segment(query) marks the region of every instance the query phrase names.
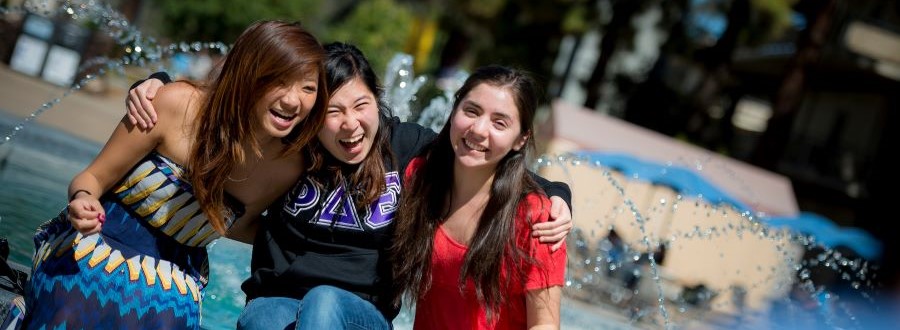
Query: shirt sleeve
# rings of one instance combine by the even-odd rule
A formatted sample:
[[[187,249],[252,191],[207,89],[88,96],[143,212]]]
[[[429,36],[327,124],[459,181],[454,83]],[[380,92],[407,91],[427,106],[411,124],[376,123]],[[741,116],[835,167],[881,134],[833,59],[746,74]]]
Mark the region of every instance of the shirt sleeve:
[[[533,172],[529,171],[527,172],[544,191],[548,197],[555,196],[562,198],[567,204],[571,213],[574,214],[574,210],[572,209],[571,192],[570,188],[566,183],[560,182],[552,182],[544,178]]]
[[[165,84],[172,82],[172,80],[169,75],[165,72],[163,71],[159,71],[161,72],[156,72],[150,75],[148,78],[139,80],[130,86],[129,91],[135,88],[139,85],[145,81],[149,79],[157,79],[164,83]]]
[[[525,289],[527,291],[564,285],[567,257],[566,245],[555,251],[551,251],[551,245],[542,243],[535,237],[531,237],[531,230],[526,221],[517,221],[525,225],[520,232],[523,241],[527,241],[529,253],[533,261],[527,265]],[[520,217],[530,214],[532,223],[549,221],[550,202],[546,196],[532,193],[525,198],[526,203],[520,206]]]
[[[382,118],[382,120],[389,120],[393,136],[391,142],[393,151],[399,163],[398,167],[402,169],[406,167],[412,158],[419,156],[421,152],[429,143],[433,141],[437,134],[430,129],[422,126],[415,123],[403,122],[396,117],[390,118]]]

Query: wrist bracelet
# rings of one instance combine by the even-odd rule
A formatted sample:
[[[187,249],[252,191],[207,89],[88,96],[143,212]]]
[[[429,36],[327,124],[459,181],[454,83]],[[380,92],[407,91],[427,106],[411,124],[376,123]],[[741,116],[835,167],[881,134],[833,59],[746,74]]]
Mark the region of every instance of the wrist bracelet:
[[[70,195],[69,202],[73,201],[77,196],[77,194],[83,192],[89,194],[87,195],[92,195],[92,193],[86,190],[82,189],[79,189]]]

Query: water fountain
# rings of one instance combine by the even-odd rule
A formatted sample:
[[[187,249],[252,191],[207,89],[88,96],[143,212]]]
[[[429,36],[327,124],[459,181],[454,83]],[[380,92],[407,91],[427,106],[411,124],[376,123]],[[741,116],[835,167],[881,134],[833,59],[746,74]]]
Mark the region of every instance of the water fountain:
[[[862,328],[886,324],[876,311],[883,310],[882,301],[876,296],[877,282],[867,261],[878,255],[852,244],[862,239],[828,234],[829,241],[809,234],[824,225],[796,229],[796,223],[811,223],[769,216],[719,191],[702,179],[704,159],[674,160],[659,165],[626,155],[578,152],[556,155],[543,155],[535,166],[546,177],[566,182],[573,188],[576,226],[569,238],[569,262],[563,318],[565,328],[644,328],[742,327],[765,328],[788,325],[792,328]],[[95,1],[67,1],[57,8],[49,9],[45,2],[28,2],[26,8],[0,8],[0,14],[29,11],[50,15],[64,15],[73,20],[93,22],[116,41],[124,57],[89,59],[79,70],[86,73],[61,96],[43,104],[23,120],[0,126],[0,154],[19,143],[28,144],[30,137],[18,142],[17,138],[38,117],[81,89],[87,82],[133,65],[159,71],[174,54],[208,50],[224,53],[229,48],[223,43],[180,42],[162,46],[151,37],[146,37],[106,3]],[[209,328],[231,327],[244,302],[238,285],[249,273],[249,247],[222,239],[210,246],[213,282],[207,289],[203,320]],[[428,80],[412,72],[413,57],[401,55],[392,60],[384,77],[388,99],[398,115],[439,130],[451,104],[454,83],[419,112],[411,107],[418,91]],[[59,174],[77,170],[93,157],[87,152]],[[27,215],[28,210],[13,212],[5,208],[0,210],[0,221]],[[26,239],[13,249],[30,249],[30,229],[20,229]],[[817,276],[835,276],[839,287],[824,285]],[[48,183],[64,188],[69,176],[62,175]],[[409,327],[409,313],[398,317],[397,327]],[[16,194],[15,187],[3,186],[0,193]],[[45,142],[28,146],[33,149],[49,148]],[[700,181],[684,179],[700,173]],[[42,218],[26,226],[35,227]],[[21,172],[13,175],[40,175]],[[59,204],[55,200],[43,206]]]

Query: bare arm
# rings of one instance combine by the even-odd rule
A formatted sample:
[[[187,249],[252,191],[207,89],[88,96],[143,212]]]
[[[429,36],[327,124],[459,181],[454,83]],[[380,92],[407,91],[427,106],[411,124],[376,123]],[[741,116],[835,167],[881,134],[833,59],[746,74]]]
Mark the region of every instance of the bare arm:
[[[100,206],[99,198],[124,176],[139,161],[158,146],[162,141],[169,127],[163,127],[153,130],[141,130],[131,123],[126,116],[120,122],[99,154],[86,169],[75,176],[69,186],[70,203],[68,209],[69,219],[75,229],[84,234],[94,233],[101,229],[102,222],[105,218],[105,210]],[[183,106],[185,101],[180,93],[168,92],[165,97],[161,97],[154,101],[156,107],[164,111],[173,111],[176,107]],[[174,113],[171,117],[175,118]]]
[[[528,291],[526,294],[526,308],[527,324],[529,329],[560,329],[561,286],[552,286],[552,287]]]
[[[170,84],[171,80],[165,72],[157,72],[146,79],[135,83],[129,91],[126,101],[127,107],[127,117],[131,123],[145,129],[154,130],[154,126],[160,117],[164,118],[169,115],[164,114],[158,116],[153,100],[160,89]],[[225,237],[252,245],[258,226],[257,220],[267,205],[245,205],[245,214],[235,222],[226,232]]]

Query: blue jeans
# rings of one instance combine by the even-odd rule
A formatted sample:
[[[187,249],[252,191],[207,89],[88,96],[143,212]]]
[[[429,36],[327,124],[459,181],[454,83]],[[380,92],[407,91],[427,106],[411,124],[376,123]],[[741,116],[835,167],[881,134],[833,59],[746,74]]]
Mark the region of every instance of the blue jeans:
[[[282,297],[261,297],[251,300],[245,307],[238,320],[237,328],[250,330],[263,329],[391,329],[391,326],[373,304],[348,291],[332,286],[322,285],[314,288],[307,293],[302,300]]]

